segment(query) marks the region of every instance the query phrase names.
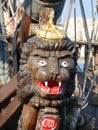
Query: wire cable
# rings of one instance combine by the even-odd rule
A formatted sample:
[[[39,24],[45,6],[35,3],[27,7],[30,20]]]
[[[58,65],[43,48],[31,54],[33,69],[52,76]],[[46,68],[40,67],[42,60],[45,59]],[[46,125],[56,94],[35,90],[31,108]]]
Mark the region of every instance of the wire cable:
[[[91,41],[89,37],[89,34],[87,25],[86,18],[84,10],[84,6],[83,5],[82,0],[80,0],[80,4],[81,10],[83,21],[85,33],[87,40],[87,44],[88,42],[87,47],[88,49],[87,62],[85,70],[84,82],[83,87],[83,94],[85,91],[86,83],[86,79],[89,66],[91,60],[92,54],[92,45]]]

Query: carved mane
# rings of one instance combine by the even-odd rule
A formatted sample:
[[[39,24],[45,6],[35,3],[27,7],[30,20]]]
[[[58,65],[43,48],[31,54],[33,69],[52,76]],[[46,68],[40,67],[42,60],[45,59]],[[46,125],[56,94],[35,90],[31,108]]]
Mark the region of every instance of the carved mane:
[[[38,49],[46,51],[58,51],[63,50],[61,51],[66,51],[66,53],[70,52],[71,56],[74,60],[75,64],[75,66],[72,71],[71,74],[71,76],[69,80],[70,80],[68,84],[67,94],[65,94],[69,97],[73,92],[75,87],[74,81],[76,72],[77,56],[77,53],[75,44],[72,42],[71,42],[69,38],[65,38],[65,39],[59,42],[50,42],[43,40],[40,38],[36,36],[32,36],[34,37],[29,38],[25,44],[24,42],[24,45],[22,49],[20,64],[20,66],[18,76],[18,80],[19,88],[21,88],[29,84],[30,85],[31,85],[30,80],[31,82],[31,79],[29,71],[27,67],[27,62],[28,58],[34,49]]]

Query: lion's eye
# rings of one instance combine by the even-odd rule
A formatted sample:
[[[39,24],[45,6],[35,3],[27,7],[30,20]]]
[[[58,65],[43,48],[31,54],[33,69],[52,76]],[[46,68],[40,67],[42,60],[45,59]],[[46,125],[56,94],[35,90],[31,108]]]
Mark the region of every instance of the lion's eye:
[[[70,64],[66,61],[63,61],[62,64],[63,67],[68,67],[69,65]]]
[[[40,62],[39,60],[39,65],[42,66],[46,66],[47,64],[47,62],[43,60],[41,60]]]

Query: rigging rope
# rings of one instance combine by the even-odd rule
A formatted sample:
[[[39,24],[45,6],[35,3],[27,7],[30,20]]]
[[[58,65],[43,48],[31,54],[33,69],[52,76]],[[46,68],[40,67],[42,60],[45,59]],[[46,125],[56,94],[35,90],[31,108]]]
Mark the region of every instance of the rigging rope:
[[[70,0],[70,1],[67,11],[68,11],[66,15],[67,15],[66,18],[66,20],[64,24],[64,31],[67,32],[69,21],[72,9],[73,1],[74,0]]]
[[[5,0],[2,4],[1,2],[0,8],[2,8],[8,0]]]
[[[74,0],[74,32],[75,42],[76,44],[76,0]]]
[[[83,21],[85,33],[87,40],[88,45],[87,43],[88,54],[87,57],[87,62],[85,70],[84,82],[83,87],[83,94],[85,91],[86,83],[86,79],[89,66],[91,60],[92,54],[92,45],[91,41],[89,37],[89,34],[87,24],[85,15],[84,8],[82,1],[83,0],[80,0],[80,4],[81,10]]]

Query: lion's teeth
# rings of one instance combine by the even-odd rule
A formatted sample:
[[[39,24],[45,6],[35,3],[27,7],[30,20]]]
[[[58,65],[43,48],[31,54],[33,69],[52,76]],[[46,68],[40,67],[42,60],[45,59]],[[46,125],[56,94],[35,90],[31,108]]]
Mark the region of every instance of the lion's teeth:
[[[47,88],[48,84],[48,81],[45,81],[45,85]]]
[[[50,92],[50,88],[48,88],[47,92]]]
[[[62,83],[60,81],[59,83],[59,87],[61,87]]]

